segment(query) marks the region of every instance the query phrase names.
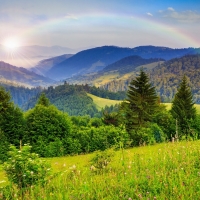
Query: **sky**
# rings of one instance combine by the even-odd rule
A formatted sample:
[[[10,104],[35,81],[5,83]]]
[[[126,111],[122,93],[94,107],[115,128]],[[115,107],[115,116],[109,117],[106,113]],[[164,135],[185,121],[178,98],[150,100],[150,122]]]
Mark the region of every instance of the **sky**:
[[[31,45],[51,46],[58,45],[74,49],[85,48],[107,45],[112,45],[124,47],[133,47],[147,45],[164,46],[174,48],[200,47],[200,0],[5,0],[0,0],[0,44],[24,46]]]

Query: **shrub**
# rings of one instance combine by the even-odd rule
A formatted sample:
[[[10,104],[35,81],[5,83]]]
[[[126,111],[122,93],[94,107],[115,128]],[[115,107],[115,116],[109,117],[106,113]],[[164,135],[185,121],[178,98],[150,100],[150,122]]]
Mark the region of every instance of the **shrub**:
[[[114,157],[114,151],[111,149],[107,149],[109,150],[101,151],[97,151],[95,155],[91,160],[90,163],[91,161],[92,167],[91,165],[91,170],[96,170],[102,172],[102,170],[106,169],[106,168],[110,162],[111,162],[113,157]]]
[[[30,153],[31,147],[32,146],[24,145],[19,151],[14,145],[13,147],[11,144],[9,153],[10,157],[7,162],[5,162],[3,166],[8,178],[10,182],[16,184],[19,189],[24,188],[26,188],[38,183],[44,184],[48,175],[49,175],[50,171],[50,165],[45,161],[39,158],[38,154],[32,153]]]

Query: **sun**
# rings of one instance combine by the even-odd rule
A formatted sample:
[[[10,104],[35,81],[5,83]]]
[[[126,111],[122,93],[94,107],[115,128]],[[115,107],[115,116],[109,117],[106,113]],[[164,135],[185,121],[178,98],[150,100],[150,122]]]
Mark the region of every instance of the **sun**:
[[[16,38],[9,38],[5,40],[4,44],[3,44],[6,49],[6,50],[10,51],[14,51],[18,48],[20,44],[18,43],[20,43],[18,39]]]

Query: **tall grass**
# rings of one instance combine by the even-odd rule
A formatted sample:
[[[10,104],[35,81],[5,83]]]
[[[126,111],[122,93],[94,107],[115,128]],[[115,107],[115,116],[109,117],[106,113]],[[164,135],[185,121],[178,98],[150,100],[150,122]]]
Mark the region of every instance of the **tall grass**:
[[[113,159],[100,173],[91,167],[90,161],[94,154],[69,157],[48,159],[52,164],[55,173],[59,175],[51,177],[45,186],[34,186],[25,192],[24,199],[46,199],[50,200],[69,199],[92,199],[99,200],[104,199],[108,200],[115,199],[125,199],[129,200],[134,199],[170,199],[174,200],[179,199],[183,199],[187,200],[192,199],[200,199],[200,141],[193,142],[169,143],[123,150],[115,152]],[[21,193],[14,187],[12,187],[12,192],[6,194],[11,195],[9,199],[21,199],[20,195]]]

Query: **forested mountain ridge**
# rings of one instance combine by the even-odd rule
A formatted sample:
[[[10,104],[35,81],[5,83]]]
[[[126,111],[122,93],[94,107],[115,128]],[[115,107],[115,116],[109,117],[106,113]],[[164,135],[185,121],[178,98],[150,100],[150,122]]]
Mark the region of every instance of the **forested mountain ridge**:
[[[45,75],[53,79],[59,80],[68,78],[77,75],[89,73],[99,71],[111,64],[125,57],[135,55],[141,56],[141,57],[146,59],[153,58],[161,58],[167,60],[177,57],[180,57],[187,54],[194,54],[200,52],[200,49],[191,48],[179,49],[173,49],[165,47],[145,46],[138,47],[132,48],[125,48],[113,46],[101,46],[103,47],[98,47],[82,51],[76,54],[72,57],[52,67]]]
[[[156,85],[156,90],[157,90],[164,101],[168,101],[172,99],[177,90],[177,86],[185,74],[188,78],[189,86],[191,87],[194,99],[196,103],[200,103],[200,84],[199,80],[200,74],[200,55],[187,55],[180,58],[176,58],[163,63],[155,68],[154,68],[150,74],[150,77],[155,87]]]
[[[21,84],[19,85],[34,86],[40,86],[49,85],[53,83],[54,82],[52,79],[39,75],[24,68],[20,67],[13,66],[9,64],[2,61],[0,61],[0,81],[4,82],[6,80],[12,81]]]
[[[128,73],[133,71],[139,66],[140,66],[156,62],[163,61],[165,60],[161,58],[153,58],[145,59],[139,56],[135,56],[134,54],[134,56],[130,56],[123,58],[120,60],[116,62],[105,67],[102,71],[103,72],[116,71],[120,74],[123,74]]]
[[[66,82],[62,85],[60,85],[55,87],[51,86],[46,89],[45,89],[41,92],[44,92],[46,96],[50,101],[53,104],[60,110],[64,112],[66,112],[70,115],[90,115],[91,117],[98,116],[99,116],[101,111],[98,111],[98,110],[91,97],[88,96],[87,93],[90,93],[100,97],[116,100],[121,100],[125,99],[125,92],[121,92],[115,93],[105,90],[94,87],[91,87],[86,84],[87,85],[70,85]],[[41,93],[39,93],[34,97],[33,97],[23,106],[23,110],[27,110],[33,108],[37,102],[38,99]]]
[[[43,91],[43,88],[41,87],[28,88],[28,87],[14,85],[10,85],[2,83],[0,83],[0,86],[4,87],[6,91],[10,92],[11,98],[11,99],[14,103],[16,105],[20,107],[30,100],[33,96],[34,97]]]
[[[152,83],[156,88],[156,90],[160,97],[162,102],[171,102],[177,90],[178,85],[185,74],[188,78],[189,86],[191,87],[195,103],[200,103],[200,84],[199,80],[200,74],[200,55],[196,54],[198,55],[187,55],[180,58],[175,58],[165,62],[158,64],[158,66],[148,71],[149,76]],[[135,73],[132,77],[131,75],[127,80],[118,80],[116,79],[111,81],[103,86],[102,87],[102,88],[107,89],[111,91],[117,91],[122,90],[126,91],[130,82],[135,75]]]

